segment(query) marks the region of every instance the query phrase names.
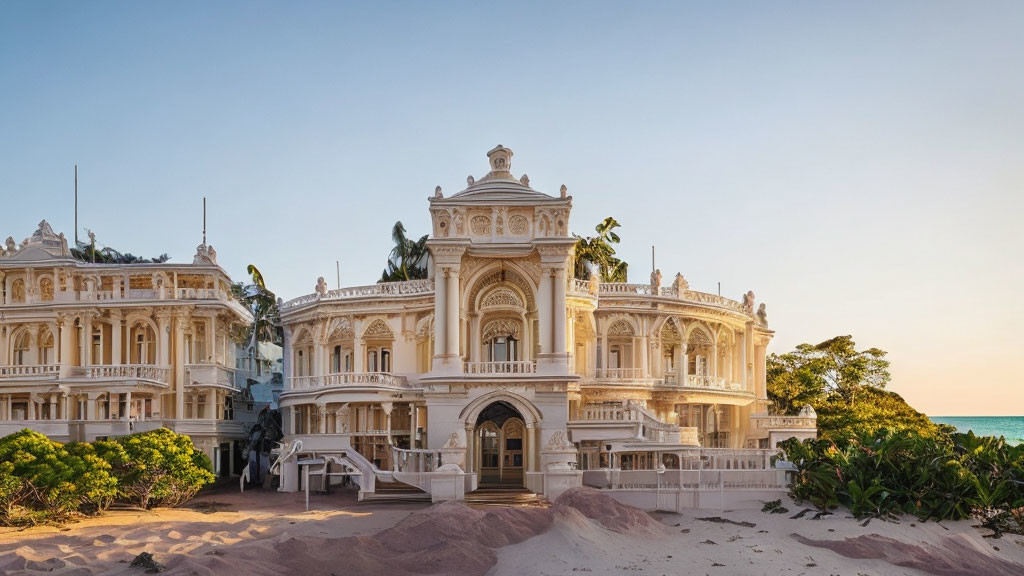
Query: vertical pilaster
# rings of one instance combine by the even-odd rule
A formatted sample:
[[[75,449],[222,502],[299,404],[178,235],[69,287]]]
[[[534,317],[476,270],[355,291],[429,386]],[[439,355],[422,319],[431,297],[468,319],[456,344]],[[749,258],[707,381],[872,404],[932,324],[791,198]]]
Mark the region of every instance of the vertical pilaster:
[[[173,368],[175,392],[175,418],[180,420],[184,418],[185,388],[185,329],[186,317],[183,313],[174,318],[174,364]]]
[[[446,269],[446,295],[447,299],[446,310],[446,348],[445,353],[447,357],[452,358],[458,356],[460,351],[459,333],[460,321],[459,314],[460,310],[459,301],[459,272],[457,267],[453,266]]]
[[[122,364],[122,342],[123,324],[121,312],[115,309],[110,312],[111,338],[111,364],[116,366]]]

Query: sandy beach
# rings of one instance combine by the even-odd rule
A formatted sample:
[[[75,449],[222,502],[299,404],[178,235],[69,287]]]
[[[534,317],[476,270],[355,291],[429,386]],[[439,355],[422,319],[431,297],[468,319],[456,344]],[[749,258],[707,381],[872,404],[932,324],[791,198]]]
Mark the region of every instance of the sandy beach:
[[[304,511],[303,495],[256,491],[240,494],[225,487],[200,496],[184,508],[148,511],[118,510],[66,526],[0,530],[0,574],[122,575],[146,573],[129,563],[141,552],[149,552],[166,567],[165,574],[198,575],[224,574],[275,575],[290,573],[323,574],[429,574],[492,575],[649,574],[924,575],[991,575],[1024,573],[1024,537],[985,538],[974,522],[920,523],[909,517],[897,522],[858,522],[841,512],[816,519],[813,511],[793,519],[806,508],[784,501],[790,512],[770,515],[759,511],[694,511],[683,514],[648,514],[616,503],[595,491],[572,491],[548,508],[500,508],[472,509],[462,504],[358,503],[351,492],[312,497],[312,511]]]

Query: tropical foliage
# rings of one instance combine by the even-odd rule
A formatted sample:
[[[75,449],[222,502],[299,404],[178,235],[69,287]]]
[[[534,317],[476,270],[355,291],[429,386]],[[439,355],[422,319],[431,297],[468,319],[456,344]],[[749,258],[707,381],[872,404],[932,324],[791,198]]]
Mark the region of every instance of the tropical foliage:
[[[232,285],[232,293],[250,312],[254,319],[250,325],[234,335],[236,341],[241,344],[247,344],[250,348],[254,348],[257,342],[281,343],[283,339],[283,333],[279,323],[279,312],[276,295],[266,287],[264,277],[257,267],[251,264],[246,268],[252,280],[248,285],[238,282]]]
[[[117,442],[123,450],[123,456],[113,449],[108,453],[116,456],[111,462],[119,487],[119,493],[126,500],[144,508],[155,506],[177,506],[189,500],[205,485],[214,481],[211,462],[205,454],[195,449],[189,436],[177,434],[165,428],[119,438]]]
[[[427,278],[428,274],[429,252],[427,248],[428,235],[424,235],[417,240],[410,239],[406,235],[406,230],[402,222],[398,220],[393,227],[391,236],[394,246],[389,255],[387,265],[382,274],[381,282],[403,281]]]
[[[1024,446],[1008,446],[1002,438],[976,437],[972,433],[931,436],[923,436],[911,430],[892,431],[881,429],[871,434],[863,434],[840,445],[828,439],[798,441],[792,438],[781,445],[788,458],[797,467],[792,486],[793,496],[826,510],[845,505],[857,518],[874,517],[886,518],[903,513],[915,515],[922,520],[955,520],[975,516],[997,533],[1024,531]]]
[[[780,355],[772,354],[767,358],[767,392],[776,412],[783,414],[795,414],[805,405],[811,405],[817,414],[819,434],[843,446],[847,440],[865,434],[873,434],[884,428],[890,430],[910,430],[925,436],[934,436],[941,430],[923,414],[913,409],[897,394],[884,390],[891,377],[885,351],[874,347],[859,352],[852,337],[847,335],[833,338],[817,344],[800,344],[794,351]]]
[[[95,454],[88,445],[62,445],[39,433],[26,429],[0,439],[0,525],[30,525],[53,521],[62,521],[78,513],[89,513],[105,509],[117,495],[117,482],[112,473],[109,463]]]
[[[583,237],[573,234],[576,241],[574,252],[575,256],[574,271],[575,277],[584,279],[590,277],[589,267],[594,267],[603,282],[626,282],[628,274],[628,264],[614,256],[616,253],[613,245],[620,243],[620,238],[614,230],[621,225],[612,217],[607,217],[594,228],[598,236],[588,237]]]
[[[212,467],[206,455],[195,450],[189,437],[164,429],[127,436],[113,441],[61,444],[39,433],[26,429],[0,439],[0,525],[30,525],[64,521],[78,514],[92,514],[105,510],[115,501],[124,501],[147,507],[160,505],[175,506],[186,501],[205,485],[213,481]]]
[[[162,263],[167,261],[171,258],[166,253],[154,258],[142,258],[129,253],[123,253],[111,247],[104,247],[97,250],[95,236],[93,232],[87,230],[90,239],[90,243],[78,242],[76,246],[70,248],[71,256],[80,261],[93,263],[116,264],[141,264]]]

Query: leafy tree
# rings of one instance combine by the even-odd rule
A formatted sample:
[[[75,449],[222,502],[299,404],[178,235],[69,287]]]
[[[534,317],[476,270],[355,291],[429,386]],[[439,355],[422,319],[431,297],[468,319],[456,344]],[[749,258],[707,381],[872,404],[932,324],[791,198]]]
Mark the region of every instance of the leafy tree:
[[[111,473],[109,464],[95,454],[89,445],[76,444],[62,445],[37,432],[25,429],[0,439],[0,523],[10,525],[36,524],[64,520],[77,513],[92,513],[106,508],[117,494],[117,482]]]
[[[923,436],[933,437],[940,436],[941,428],[935,424],[924,414],[915,410],[899,395],[893,392],[865,386],[855,398],[848,400],[837,394],[831,394],[824,399],[812,402],[818,418],[819,435],[843,446],[851,439],[864,435],[873,435],[884,429],[894,431],[908,430]]]
[[[854,400],[858,391],[866,387],[881,389],[890,381],[889,363],[885,358],[886,352],[877,348],[858,351],[852,337],[847,335],[833,338],[815,345],[801,344],[792,352],[781,355],[770,354],[767,362],[768,394],[781,412],[790,413],[807,403],[817,408],[814,403],[837,394],[846,401]]]
[[[405,228],[402,222],[398,220],[393,227],[391,235],[394,245],[389,255],[387,266],[382,273],[381,282],[403,281],[427,278],[428,274],[429,252],[427,245],[428,235],[424,235],[417,240],[407,238]]]
[[[607,217],[594,228],[598,235],[594,237],[583,237],[574,234],[576,242],[574,251],[575,255],[574,272],[576,278],[589,278],[588,264],[595,267],[602,281],[611,282],[626,282],[628,274],[628,264],[615,257],[616,253],[613,244],[620,244],[620,238],[614,230],[621,226],[614,217]]]
[[[113,264],[140,264],[163,263],[169,260],[170,256],[165,253],[150,259],[143,258],[130,253],[122,253],[111,247],[96,248],[95,234],[91,231],[87,230],[90,239],[90,243],[78,242],[76,246],[68,248],[73,258],[83,262]]]
[[[214,481],[211,462],[205,454],[197,450],[188,436],[175,433],[165,428],[122,437],[115,441],[124,449],[123,457],[113,451],[104,452],[106,456],[110,457],[114,473],[119,483],[120,494],[130,501],[144,508],[156,506],[177,506],[192,498],[202,487]]]
[[[249,310],[253,317],[253,322],[242,332],[235,334],[235,340],[240,343],[248,343],[249,348],[256,348],[256,342],[264,342],[281,343],[283,339],[283,333],[279,321],[279,310],[276,295],[266,287],[264,277],[255,265],[249,264],[246,271],[251,275],[252,282],[248,285],[238,281],[232,285],[231,290],[236,299]]]

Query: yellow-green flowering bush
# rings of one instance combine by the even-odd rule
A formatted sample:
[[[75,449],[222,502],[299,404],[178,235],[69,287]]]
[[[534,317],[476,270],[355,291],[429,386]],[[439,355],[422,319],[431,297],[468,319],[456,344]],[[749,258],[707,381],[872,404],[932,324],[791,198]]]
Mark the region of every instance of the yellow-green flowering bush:
[[[155,430],[123,437],[116,441],[124,451],[124,457],[110,451],[110,461],[119,483],[120,494],[124,499],[145,508],[157,506],[177,506],[192,498],[202,487],[214,481],[211,462],[207,456],[194,448],[189,436],[177,434],[165,428]]]

